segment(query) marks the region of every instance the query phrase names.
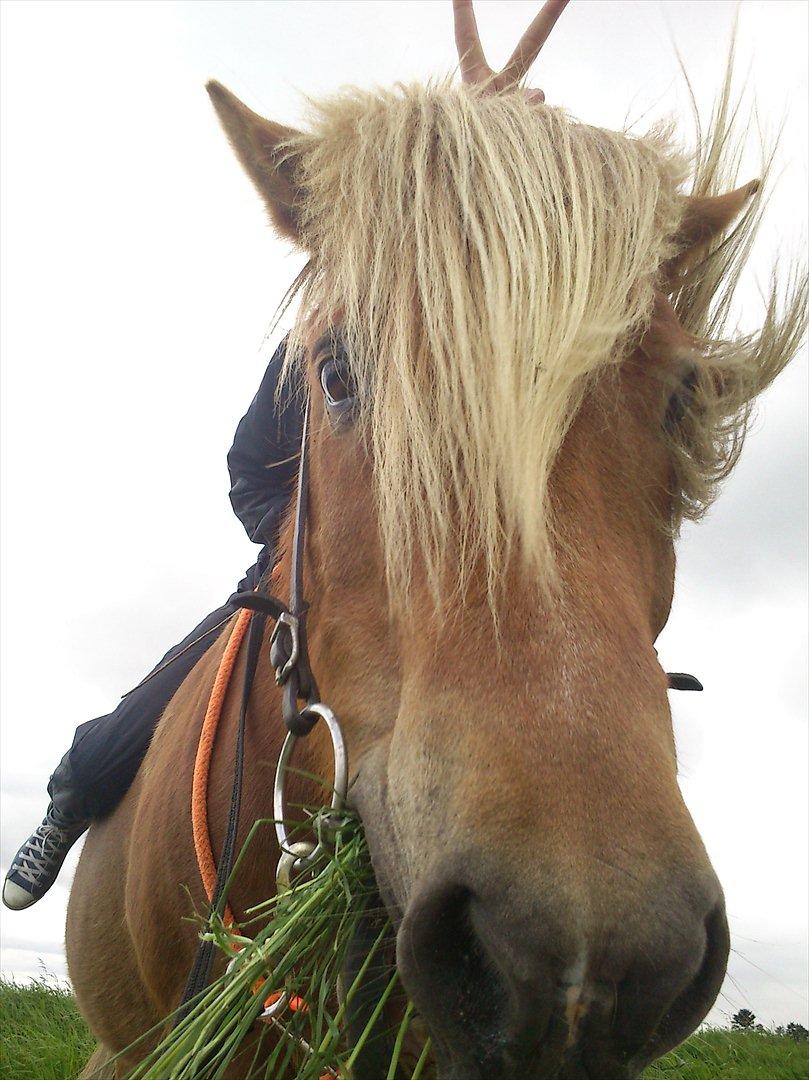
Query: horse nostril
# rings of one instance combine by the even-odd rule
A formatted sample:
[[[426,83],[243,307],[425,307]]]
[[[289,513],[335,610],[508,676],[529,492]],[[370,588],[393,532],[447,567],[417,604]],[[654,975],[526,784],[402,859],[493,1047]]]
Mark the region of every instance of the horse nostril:
[[[730,944],[728,927],[724,903],[720,902],[709,913],[705,920],[705,949],[699,969],[691,982],[676,998],[658,1027],[653,1040],[646,1048],[653,1058],[677,1045],[693,1031],[704,1018],[715,1001],[725,975]]]
[[[470,910],[475,898],[466,886],[451,884],[424,894],[411,904],[400,928],[397,940],[397,963],[404,982],[417,1007],[426,1020],[437,1042],[448,1047],[473,1041],[483,1044],[476,1048],[473,1058],[481,1066],[491,1054],[498,1054],[505,1034],[506,992],[494,964],[474,928]]]
[[[729,942],[724,906],[720,900],[701,919],[695,912],[681,913],[676,934],[667,938],[661,931],[656,950],[648,939],[644,950],[637,950],[624,978],[617,987],[607,1041],[592,1046],[589,1064],[596,1070],[592,1075],[600,1075],[615,1057],[631,1064],[630,1072],[633,1076],[653,1060],[674,1047],[694,1031],[714,1003],[725,973]]]
[[[469,886],[453,881],[419,891],[410,903],[397,935],[397,964],[405,986],[431,1033],[443,1076],[477,1080],[555,1075],[549,1062],[559,1060],[563,1031],[548,1032],[559,994],[544,954],[545,920],[539,920],[539,939],[525,926],[521,933],[504,914],[508,909],[502,897],[485,900]]]

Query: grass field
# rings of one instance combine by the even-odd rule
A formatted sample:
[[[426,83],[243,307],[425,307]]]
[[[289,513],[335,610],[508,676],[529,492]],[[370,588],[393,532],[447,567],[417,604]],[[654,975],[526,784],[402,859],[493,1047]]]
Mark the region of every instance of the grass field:
[[[76,1008],[72,996],[52,982],[44,979],[22,986],[0,980],[0,1077],[4,1080],[74,1080],[86,1062],[93,1047],[93,1041]]]
[[[760,1033],[712,1029],[698,1032],[674,1051],[658,1061],[644,1073],[644,1080],[704,1080],[720,1077],[724,1080],[809,1080],[809,1043],[795,1041],[790,1038]]]
[[[92,1040],[75,1007],[72,997],[63,989],[46,980],[22,986],[0,980],[0,1080],[74,1080],[91,1052]],[[809,1043],[766,1034],[715,1030],[701,1031],[644,1073],[645,1080],[703,1080],[720,1077],[724,1080],[809,1080]]]

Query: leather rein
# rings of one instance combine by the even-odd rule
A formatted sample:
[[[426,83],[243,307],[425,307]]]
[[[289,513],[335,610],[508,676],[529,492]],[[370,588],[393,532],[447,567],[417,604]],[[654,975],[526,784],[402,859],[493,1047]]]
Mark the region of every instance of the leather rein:
[[[303,569],[308,511],[308,436],[310,403],[307,397],[303,420],[298,471],[288,605],[274,596],[256,591],[237,595],[234,601],[237,607],[245,608],[276,620],[271,638],[270,659],[277,683],[283,687],[282,714],[287,730],[298,737],[308,736],[319,717],[308,710],[319,701],[319,693],[309,660],[306,626],[308,605],[304,597]],[[307,702],[303,709],[298,707],[301,700]]]

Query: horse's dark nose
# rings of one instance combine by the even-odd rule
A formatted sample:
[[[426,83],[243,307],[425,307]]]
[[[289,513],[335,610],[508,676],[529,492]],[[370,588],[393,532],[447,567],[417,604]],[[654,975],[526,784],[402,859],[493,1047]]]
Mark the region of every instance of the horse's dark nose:
[[[442,1079],[544,1080],[598,1076],[602,1080],[635,1077],[649,1061],[689,1034],[711,1006],[724,974],[728,945],[724,906],[715,897],[697,913],[688,902],[675,914],[672,905],[638,905],[601,927],[593,919],[593,906],[537,896],[528,905],[516,898],[516,887],[485,896],[463,882],[464,876],[419,890],[407,910],[398,935],[397,960],[405,985],[433,1035]]]

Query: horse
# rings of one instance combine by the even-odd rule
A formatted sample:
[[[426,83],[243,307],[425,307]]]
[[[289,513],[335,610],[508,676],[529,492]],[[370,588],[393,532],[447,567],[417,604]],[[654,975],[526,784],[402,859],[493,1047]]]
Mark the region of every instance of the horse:
[[[317,105],[309,130],[296,131],[260,117],[217,82],[207,88],[225,132],[279,234],[307,253],[286,375],[309,397],[309,517],[304,562],[308,593],[308,648],[323,699],[342,720],[350,761],[350,802],[365,826],[378,890],[394,923],[397,971],[431,1038],[436,1075],[497,1080],[588,1076],[630,1078],[690,1034],[711,1009],[725,973],[729,942],[722,889],[679,789],[667,680],[653,647],[672,606],[677,526],[703,513],[738,457],[752,403],[795,353],[805,322],[806,282],[798,282],[779,307],[773,294],[760,333],[740,337],[725,330],[727,309],[765,203],[757,182],[732,190],[734,147],[728,84],[693,164],[663,132],[635,137],[578,123],[521,82],[565,4],[548,0],[501,73],[486,64],[469,0],[454,0],[462,81],[345,92]],[[207,906],[195,859],[189,808],[197,742],[226,633],[186,679],[163,716],[135,783],[117,809],[89,831],[73,884],[67,922],[67,958],[78,1005],[99,1043],[87,1075],[127,1076],[147,1051],[136,1040],[177,1008],[198,941],[190,912]],[[240,843],[254,820],[270,815],[273,774],[283,736],[280,693],[264,648],[248,706]],[[244,656],[224,704],[207,795],[214,851],[224,843]],[[269,831],[258,838],[228,894],[236,917],[271,893],[278,848]],[[328,777],[331,745],[318,726],[301,746],[300,768]],[[282,534],[278,581],[288,580],[293,546],[292,518]]]

